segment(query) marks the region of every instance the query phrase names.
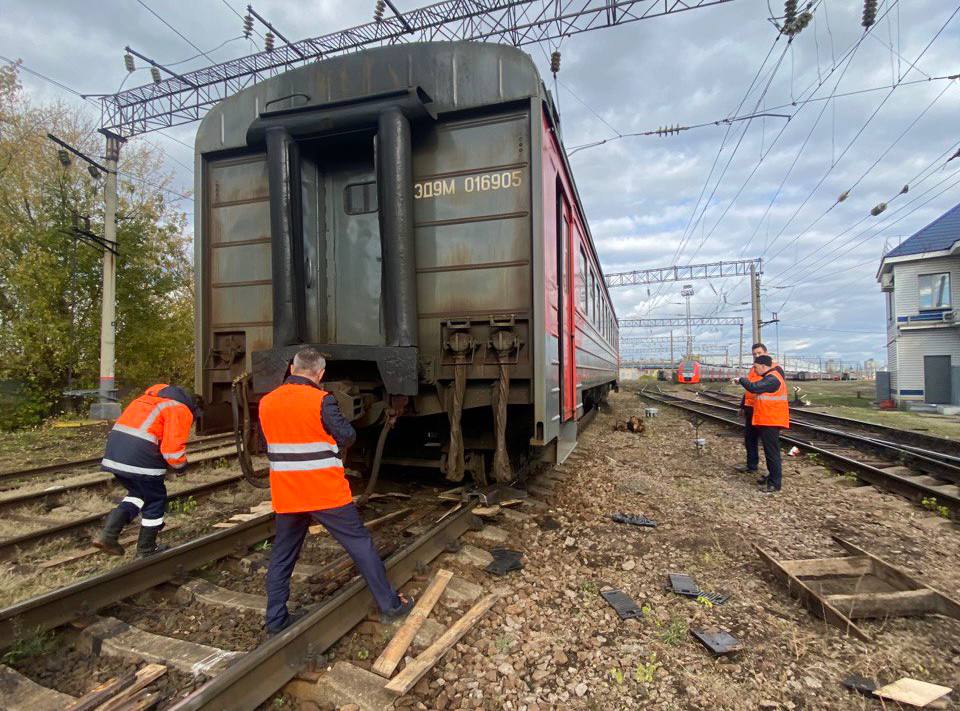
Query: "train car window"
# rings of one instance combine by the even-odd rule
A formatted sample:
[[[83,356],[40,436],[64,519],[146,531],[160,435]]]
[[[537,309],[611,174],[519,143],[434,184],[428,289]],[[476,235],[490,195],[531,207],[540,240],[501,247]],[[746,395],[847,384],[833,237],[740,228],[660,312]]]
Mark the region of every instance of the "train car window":
[[[596,278],[591,266],[589,269],[589,303],[588,316],[591,322],[595,322],[596,300]]]
[[[378,211],[378,202],[377,191],[375,182],[347,184],[344,189],[344,210],[347,214],[354,215],[370,213]]]
[[[587,312],[587,291],[586,258],[584,249],[581,247],[578,251],[578,263],[577,267],[578,281],[577,290],[578,288],[578,303],[581,310],[585,313]]]

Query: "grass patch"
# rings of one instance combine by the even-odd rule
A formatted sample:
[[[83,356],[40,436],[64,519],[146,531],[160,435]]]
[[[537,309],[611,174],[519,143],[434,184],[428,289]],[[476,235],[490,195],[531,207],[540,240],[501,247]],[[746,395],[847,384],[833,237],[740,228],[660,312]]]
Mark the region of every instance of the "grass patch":
[[[44,631],[38,631],[33,634],[15,641],[0,658],[0,662],[7,665],[15,664],[29,658],[49,653],[55,645],[55,635],[52,630]]]
[[[661,640],[667,644],[674,646],[681,644],[687,637],[689,633],[689,629],[687,621],[681,617],[674,616],[667,627],[661,632],[659,636]]]

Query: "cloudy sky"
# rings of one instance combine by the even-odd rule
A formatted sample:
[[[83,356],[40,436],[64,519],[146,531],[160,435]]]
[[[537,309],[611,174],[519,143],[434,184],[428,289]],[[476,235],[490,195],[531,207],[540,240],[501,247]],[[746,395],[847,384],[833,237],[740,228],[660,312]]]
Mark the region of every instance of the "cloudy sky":
[[[862,3],[857,0],[817,0],[813,22],[791,43],[779,39],[763,0],[734,0],[730,3],[569,37],[562,42],[558,95],[567,150],[608,139],[606,143],[577,151],[571,159],[605,271],[763,257],[763,317],[777,312],[781,323],[766,327],[763,339],[783,354],[885,360],[883,302],[875,277],[880,255],[960,201],[960,160],[945,162],[959,147],[960,81],[940,78],[959,72],[960,20],[957,3],[940,0],[881,0],[878,22],[866,37],[860,24]],[[184,71],[207,64],[193,44],[217,62],[256,51],[254,44],[241,38],[241,0],[44,0],[6,0],[0,19],[0,54],[79,92],[108,92],[150,81],[144,69],[127,78],[122,59],[124,44]],[[374,0],[259,0],[254,6],[291,39],[315,36],[370,20]],[[613,291],[619,317],[682,315],[679,283]],[[750,317],[746,281],[731,278],[694,283],[693,313]],[[186,125],[142,138],[163,148],[178,191],[190,192],[194,126]],[[36,101],[59,99],[98,110],[61,87],[25,72],[22,81]],[[672,125],[687,125],[712,124],[666,137],[616,137]],[[698,329],[699,340],[736,344],[737,329]],[[550,46],[526,47],[547,78]],[[711,122],[759,113],[781,115],[716,125]],[[876,218],[869,211],[883,201],[890,206]],[[402,11],[425,3],[397,0]],[[192,214],[192,201],[183,201],[183,210]],[[775,13],[783,3],[770,0]]]

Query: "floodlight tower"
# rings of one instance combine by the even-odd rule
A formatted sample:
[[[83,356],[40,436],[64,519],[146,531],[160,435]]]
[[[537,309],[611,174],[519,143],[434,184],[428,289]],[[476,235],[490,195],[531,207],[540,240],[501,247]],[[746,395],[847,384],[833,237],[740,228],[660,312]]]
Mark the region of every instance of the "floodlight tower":
[[[685,299],[686,303],[686,350],[685,359],[691,359],[693,350],[693,341],[691,321],[691,298],[694,293],[694,288],[690,284],[686,284],[682,287],[681,294]]]

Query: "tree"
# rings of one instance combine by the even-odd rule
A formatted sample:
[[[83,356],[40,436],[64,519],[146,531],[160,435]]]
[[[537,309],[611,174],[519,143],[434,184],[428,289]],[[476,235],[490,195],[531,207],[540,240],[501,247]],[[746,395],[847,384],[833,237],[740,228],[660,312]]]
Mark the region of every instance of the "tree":
[[[0,380],[16,383],[22,395],[15,408],[4,407],[0,427],[33,424],[57,409],[64,388],[95,388],[98,379],[102,252],[74,235],[76,225],[103,235],[103,182],[76,164],[62,165],[55,145],[45,138],[48,130],[93,157],[102,153],[102,141],[90,119],[62,103],[34,106],[23,96],[15,65],[0,69]],[[126,145],[121,154],[118,222],[117,315],[117,377],[122,389],[138,389],[157,381],[188,383],[192,374],[193,308],[192,269],[185,215],[164,195],[172,177],[163,171],[161,157],[144,145]]]

